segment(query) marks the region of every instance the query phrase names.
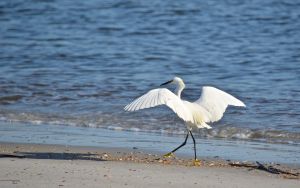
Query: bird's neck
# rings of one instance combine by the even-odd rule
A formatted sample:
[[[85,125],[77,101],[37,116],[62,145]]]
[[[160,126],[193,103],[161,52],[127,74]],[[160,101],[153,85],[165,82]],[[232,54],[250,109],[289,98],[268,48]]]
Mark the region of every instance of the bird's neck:
[[[181,94],[183,90],[185,87],[186,86],[182,83],[183,84],[178,84],[175,90],[175,94],[180,98],[181,98]]]

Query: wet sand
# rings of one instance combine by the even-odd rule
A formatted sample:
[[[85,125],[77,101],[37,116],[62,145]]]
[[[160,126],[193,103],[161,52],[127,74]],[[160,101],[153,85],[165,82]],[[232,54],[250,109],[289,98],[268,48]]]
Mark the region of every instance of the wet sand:
[[[135,148],[129,150],[119,149],[88,147],[73,147],[56,145],[28,144],[0,143],[0,187],[172,187],[260,187],[299,187],[300,182],[299,175],[273,174],[260,170],[249,168],[253,164],[247,163],[249,167],[236,167],[243,162],[235,161],[229,161],[202,159],[202,166],[194,166],[191,159],[174,157],[165,159],[159,154],[155,154],[147,152],[142,152]],[[300,172],[299,166],[295,166],[278,164],[273,166],[282,170],[296,174]]]

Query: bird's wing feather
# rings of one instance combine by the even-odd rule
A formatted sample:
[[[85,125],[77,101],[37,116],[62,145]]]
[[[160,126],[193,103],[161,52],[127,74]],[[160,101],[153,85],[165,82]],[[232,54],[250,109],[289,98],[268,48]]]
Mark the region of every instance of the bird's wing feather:
[[[245,104],[241,101],[229,94],[225,92],[213,87],[206,86],[202,88],[202,93],[199,99],[196,101],[194,103],[199,105],[204,108],[210,113],[209,120],[210,122],[214,122],[220,120],[222,117],[228,105],[245,107]]]
[[[127,105],[124,109],[127,111],[134,111],[142,109],[154,107],[160,105],[165,105],[169,107],[171,109],[182,119],[187,122],[192,122],[193,124],[193,118],[189,111],[186,107],[181,99],[169,90],[165,88],[158,88],[160,89],[155,89],[151,90],[147,93],[138,98],[131,103]]]

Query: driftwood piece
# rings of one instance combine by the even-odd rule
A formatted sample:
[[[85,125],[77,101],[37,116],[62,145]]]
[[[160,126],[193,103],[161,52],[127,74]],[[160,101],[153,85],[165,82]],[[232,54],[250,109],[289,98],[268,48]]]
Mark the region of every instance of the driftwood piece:
[[[294,173],[286,171],[284,171],[280,169],[275,168],[271,166],[269,166],[267,167],[256,161],[256,162],[258,165],[258,169],[261,169],[267,171],[271,173],[278,174],[284,174],[296,176],[299,176],[299,173]]]
[[[280,170],[275,168],[271,166],[266,166],[262,164],[257,161],[256,160],[257,168],[258,169],[263,170],[273,174],[280,174]]]
[[[299,173],[294,173],[286,171],[276,168],[272,166],[267,166],[262,164],[257,161],[256,160],[256,164],[239,163],[229,163],[230,166],[241,167],[251,168],[261,170],[274,174],[281,174],[290,175],[298,177],[299,175]]]

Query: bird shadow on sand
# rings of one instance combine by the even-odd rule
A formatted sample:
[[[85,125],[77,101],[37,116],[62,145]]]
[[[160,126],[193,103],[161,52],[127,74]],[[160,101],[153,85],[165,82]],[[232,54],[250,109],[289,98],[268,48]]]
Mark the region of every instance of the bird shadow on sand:
[[[44,159],[63,160],[84,160],[103,161],[107,161],[99,156],[98,154],[86,153],[73,153],[55,152],[15,152],[17,153],[9,154],[0,154],[0,158],[20,158],[39,159]]]

